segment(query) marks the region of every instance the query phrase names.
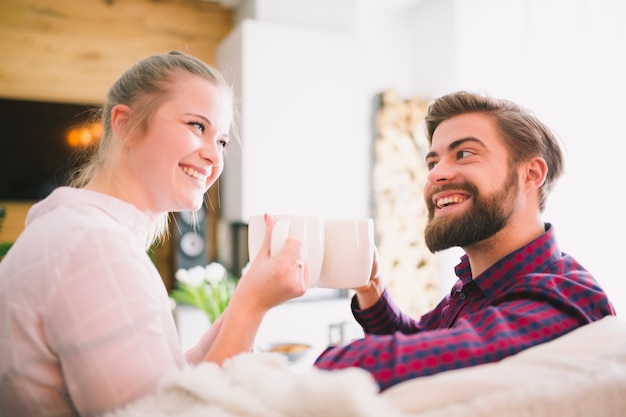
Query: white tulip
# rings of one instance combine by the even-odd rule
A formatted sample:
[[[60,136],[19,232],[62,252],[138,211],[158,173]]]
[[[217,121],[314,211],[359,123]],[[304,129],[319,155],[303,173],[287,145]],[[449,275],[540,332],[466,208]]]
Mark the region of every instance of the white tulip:
[[[197,286],[199,286],[203,284],[206,277],[205,274],[205,268],[202,266],[194,266],[188,270],[191,280],[191,284]]]
[[[186,269],[180,268],[175,273],[175,278],[179,281],[186,283],[188,283],[190,279],[189,277],[189,273]]]
[[[205,267],[205,276],[207,280],[211,286],[215,286],[224,279],[226,272],[225,267],[221,264],[217,262],[212,262]]]

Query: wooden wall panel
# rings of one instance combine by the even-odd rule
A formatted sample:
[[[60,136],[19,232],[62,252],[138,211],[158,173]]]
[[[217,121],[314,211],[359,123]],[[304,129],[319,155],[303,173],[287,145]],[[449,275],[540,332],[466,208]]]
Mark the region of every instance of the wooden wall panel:
[[[438,264],[436,256],[429,251],[424,240],[424,229],[427,223],[427,210],[422,193],[428,171],[423,159],[428,149],[428,143],[424,135],[424,119],[429,98],[415,97],[405,100],[393,89],[384,92],[381,96],[381,106],[376,115],[377,136],[374,143],[375,157],[372,182],[379,263],[380,270],[384,271],[389,290],[401,309],[416,319],[433,308],[440,301]]]
[[[214,2],[195,0],[0,0],[0,98],[79,104],[102,104],[109,87],[122,72],[136,61],[148,55],[176,50],[185,51],[213,65],[217,46],[234,26],[233,12]],[[7,215],[0,241],[13,241],[21,231],[26,211],[33,202],[0,204],[7,208]],[[169,240],[151,253],[169,290],[173,284],[172,257],[173,245]],[[216,252],[215,225],[220,213],[210,206],[209,234],[210,244],[209,258],[214,259]],[[218,201],[217,187],[212,187],[209,193],[211,201]]]
[[[146,56],[175,49],[185,51],[213,64],[217,46],[233,26],[233,13],[216,3],[196,0],[1,0],[0,8],[0,97],[26,100],[94,104],[102,102],[111,83],[132,63]]]

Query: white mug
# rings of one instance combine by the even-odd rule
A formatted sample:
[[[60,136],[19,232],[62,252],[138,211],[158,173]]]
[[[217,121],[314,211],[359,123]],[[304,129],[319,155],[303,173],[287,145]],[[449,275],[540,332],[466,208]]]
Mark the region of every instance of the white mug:
[[[374,239],[374,226],[373,219],[327,219],[324,224],[325,238],[324,257],[318,285],[323,288],[334,288],[341,289],[356,288],[364,285],[368,282],[371,272],[375,248]]]
[[[271,238],[270,256],[276,256],[282,249],[288,237],[298,238],[302,242],[303,260],[309,264],[309,288],[315,287],[341,289],[356,288],[364,285],[368,282],[372,267],[374,252],[374,227],[372,219],[324,219],[316,216],[294,215],[276,215]],[[265,220],[263,215],[250,216],[248,228],[248,245],[249,257],[251,261],[255,258],[263,241],[265,232]]]
[[[322,217],[303,215],[274,215],[275,222],[271,237],[270,256],[274,257],[282,250],[288,237],[299,239],[302,243],[302,260],[309,264],[309,289],[318,285],[324,254],[324,223]],[[248,245],[249,257],[252,262],[256,256],[264,239],[265,231],[265,220],[263,215],[250,216],[248,227]]]

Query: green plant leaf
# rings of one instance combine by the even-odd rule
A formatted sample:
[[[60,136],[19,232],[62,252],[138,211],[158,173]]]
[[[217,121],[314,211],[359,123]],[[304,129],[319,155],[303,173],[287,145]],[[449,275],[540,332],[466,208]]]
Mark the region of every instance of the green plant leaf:
[[[177,280],[177,287],[170,292],[170,297],[178,304],[184,304],[196,307],[204,312],[212,324],[223,312],[230,302],[232,295],[238,281],[232,279],[227,273],[223,279],[211,285],[208,281],[200,286],[194,286],[186,282]]]

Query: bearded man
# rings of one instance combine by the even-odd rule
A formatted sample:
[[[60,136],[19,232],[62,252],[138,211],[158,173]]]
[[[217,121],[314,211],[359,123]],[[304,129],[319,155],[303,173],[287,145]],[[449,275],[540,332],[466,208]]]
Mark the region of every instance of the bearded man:
[[[530,111],[508,100],[462,91],[440,97],[429,105],[425,122],[430,149],[425,158],[429,173],[423,192],[429,216],[424,242],[433,253],[455,246],[461,247],[465,252],[455,270],[458,279],[447,296],[431,311],[416,320],[399,310],[385,286],[375,256],[369,283],[356,289],[351,305],[353,315],[364,330],[364,337],[343,346],[329,346],[316,360],[315,367],[329,370],[357,367],[369,370],[382,390],[407,380],[450,370],[497,361],[533,346],[550,341],[579,327],[615,313],[614,307],[594,277],[570,255],[558,248],[553,225],[542,220],[548,194],[563,171],[563,152],[553,133]]]

